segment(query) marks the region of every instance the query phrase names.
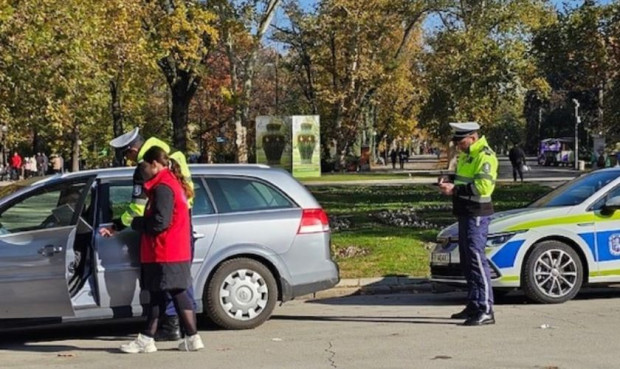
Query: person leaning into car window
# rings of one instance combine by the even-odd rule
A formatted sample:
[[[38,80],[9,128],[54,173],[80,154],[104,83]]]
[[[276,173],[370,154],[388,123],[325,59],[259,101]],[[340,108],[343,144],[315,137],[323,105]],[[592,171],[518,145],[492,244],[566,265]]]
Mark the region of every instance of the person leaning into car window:
[[[453,141],[460,152],[457,161],[454,182],[450,184],[441,176],[438,183],[441,193],[452,196],[453,202],[453,212],[458,218],[458,224],[459,228],[458,237],[460,260],[468,288],[468,302],[464,310],[451,316],[454,319],[465,319],[464,326],[474,326],[495,323],[493,308],[493,293],[491,284],[489,264],[485,254],[485,250],[490,216],[494,213],[491,198],[497,176],[498,162],[494,152],[490,148],[484,136],[479,137],[478,132],[480,125],[474,121],[465,123],[449,123],[454,131]]]
[[[204,348],[201,338],[197,331],[196,315],[193,299],[187,291],[192,282],[190,269],[192,256],[190,234],[190,217],[188,201],[193,195],[193,191],[185,180],[178,163],[170,159],[162,148],[156,146],[149,149],[144,155],[144,169],[147,180],[144,184],[144,189],[147,196],[147,205],[143,216],[133,218],[131,227],[141,233],[140,246],[140,256],[142,271],[142,285],[150,294],[147,328],[133,341],[121,346],[121,351],[128,353],[145,353],[157,351],[154,339],[160,315],[166,308],[166,294],[172,296],[177,314],[182,322],[186,337],[179,346],[179,350],[194,351]]]
[[[173,159],[180,165],[181,172],[193,190],[193,185],[189,168],[185,157],[183,153],[179,151],[173,151],[168,144],[155,137],[151,137],[145,140],[139,133],[139,127],[132,130],[111,140],[110,145],[115,148],[122,150],[125,158],[133,162],[138,164],[133,175],[133,188],[131,201],[125,211],[119,219],[114,219],[112,227],[102,227],[99,231],[100,235],[104,237],[112,236],[115,232],[130,226],[134,217],[143,215],[147,201],[145,193],[143,189],[144,180],[143,158],[146,152],[153,147],[160,147]],[[176,315],[172,300],[169,296],[168,299],[168,304],[156,336],[156,341],[175,341],[181,338],[181,334],[178,317]],[[190,294],[193,300],[193,288],[189,288]],[[190,209],[193,201],[193,196],[189,201]],[[193,237],[192,239],[192,251],[193,249]]]

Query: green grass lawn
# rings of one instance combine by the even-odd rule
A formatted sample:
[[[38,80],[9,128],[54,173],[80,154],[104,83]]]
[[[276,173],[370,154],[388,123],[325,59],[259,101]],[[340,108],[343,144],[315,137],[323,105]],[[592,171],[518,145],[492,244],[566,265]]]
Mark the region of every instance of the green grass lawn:
[[[444,227],[456,221],[451,212],[451,199],[439,194],[436,187],[432,185],[417,184],[419,185],[385,186],[359,185],[351,186],[313,186],[309,188],[327,212],[332,220],[332,252],[340,267],[341,278],[374,277],[399,275],[428,276],[429,253],[438,232]],[[496,211],[500,211],[522,207],[551,190],[549,187],[532,184],[498,184],[493,197]],[[380,215],[390,211],[403,213],[390,216],[391,222],[382,221]],[[398,226],[394,223],[404,220],[407,225]],[[337,229],[339,224],[346,224],[342,229]]]

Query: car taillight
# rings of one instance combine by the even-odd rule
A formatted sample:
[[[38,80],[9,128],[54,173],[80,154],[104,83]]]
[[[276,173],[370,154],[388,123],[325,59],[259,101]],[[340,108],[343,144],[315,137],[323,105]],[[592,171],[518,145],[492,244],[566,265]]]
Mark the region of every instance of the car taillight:
[[[319,209],[302,209],[302,215],[300,225],[297,234],[302,234],[322,232],[329,232],[329,223],[327,215],[323,209],[317,208]]]

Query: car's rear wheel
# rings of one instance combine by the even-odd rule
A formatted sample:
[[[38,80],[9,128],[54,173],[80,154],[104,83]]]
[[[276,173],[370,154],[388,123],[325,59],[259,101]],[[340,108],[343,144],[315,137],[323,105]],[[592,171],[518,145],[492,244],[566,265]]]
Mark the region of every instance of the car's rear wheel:
[[[583,267],[580,259],[576,251],[569,246],[561,242],[555,241],[544,241],[537,245],[527,259],[524,268],[524,284],[523,288],[526,296],[535,301],[541,303],[562,303],[571,299],[578,293],[583,282]]]
[[[272,313],[276,303],[278,292],[276,281],[270,270],[258,261],[247,258],[237,258],[226,261],[219,266],[207,286],[205,301],[207,315],[214,323],[223,328],[230,329],[249,329],[257,327],[269,318]]]

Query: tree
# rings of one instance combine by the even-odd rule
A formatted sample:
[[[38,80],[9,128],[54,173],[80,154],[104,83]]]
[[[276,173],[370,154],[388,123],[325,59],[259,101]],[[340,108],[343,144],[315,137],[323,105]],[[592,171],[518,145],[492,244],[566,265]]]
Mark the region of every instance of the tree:
[[[205,73],[203,66],[210,47],[217,42],[218,35],[213,23],[215,19],[214,14],[207,10],[202,1],[192,0],[175,1],[163,0],[151,0],[145,2],[146,10],[143,20],[145,29],[157,55],[157,63],[163,74],[170,89],[171,107],[170,115],[173,127],[173,146],[182,151],[187,151],[188,118],[189,106]]]
[[[522,106],[525,92],[535,83],[537,77],[535,64],[528,54],[529,36],[533,30],[550,23],[550,10],[543,1],[533,0],[512,0],[508,1],[454,1],[444,10],[440,12],[441,26],[434,36],[429,40],[429,48],[423,64],[428,84],[428,101],[423,108],[420,117],[422,125],[446,142],[450,133],[448,122],[478,120],[485,127],[490,127],[501,118],[500,106],[505,103]]]
[[[247,133],[250,122],[250,104],[253,91],[253,81],[255,73],[257,56],[262,46],[262,42],[281,0],[245,0],[239,1],[215,0],[208,3],[211,8],[218,15],[219,21],[218,27],[221,32],[222,45],[228,58],[231,85],[229,91],[234,109],[234,122],[236,134],[237,161],[241,163],[248,163]]]

